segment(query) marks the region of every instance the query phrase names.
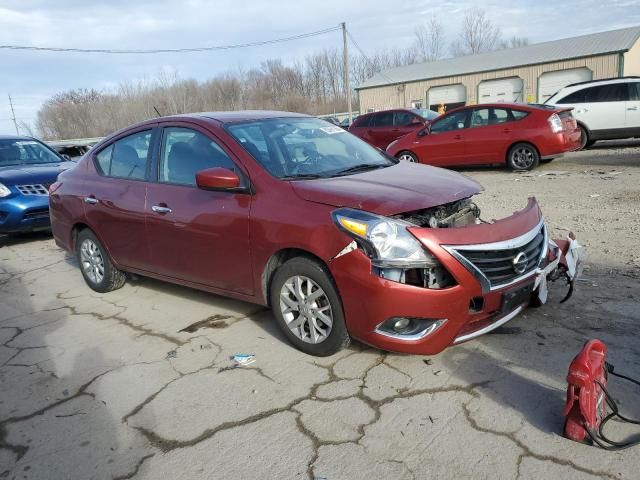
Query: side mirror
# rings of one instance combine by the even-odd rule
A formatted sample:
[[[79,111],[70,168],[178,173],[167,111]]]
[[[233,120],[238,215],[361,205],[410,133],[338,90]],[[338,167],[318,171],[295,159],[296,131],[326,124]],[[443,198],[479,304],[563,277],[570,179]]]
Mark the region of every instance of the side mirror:
[[[425,126],[424,128],[420,129],[417,133],[418,136],[421,137],[425,136],[429,134],[429,126]]]
[[[65,161],[72,161],[71,157],[67,154],[61,154],[61,155]]]
[[[198,171],[196,174],[196,184],[198,188],[205,190],[232,190],[240,188],[240,178],[236,173],[229,169],[218,167]]]

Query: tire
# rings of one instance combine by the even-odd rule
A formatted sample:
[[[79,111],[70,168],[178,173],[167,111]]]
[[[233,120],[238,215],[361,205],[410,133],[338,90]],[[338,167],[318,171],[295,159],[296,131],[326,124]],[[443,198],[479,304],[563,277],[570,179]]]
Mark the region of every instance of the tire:
[[[406,151],[402,151],[396,155],[397,160],[405,161],[413,163],[419,163],[419,162],[416,156],[412,152]]]
[[[586,128],[581,125],[579,125],[580,133],[580,145],[578,149],[578,150],[582,150],[593,144],[595,142],[590,142],[589,138],[589,134]]]
[[[88,286],[96,292],[105,293],[121,288],[125,284],[126,278],[125,273],[117,269],[113,264],[104,247],[95,235],[91,230],[85,229],[78,234],[76,244],[76,253],[81,272]]]
[[[510,169],[514,171],[526,171],[531,170],[538,166],[540,160],[540,156],[537,150],[532,144],[521,142],[511,146],[507,155],[507,164]]]
[[[322,357],[332,355],[349,345],[350,338],[346,328],[341,300],[333,281],[326,268],[318,262],[306,257],[296,257],[282,264],[276,271],[271,282],[269,294],[271,308],[280,328],[292,344],[298,349],[310,355]],[[331,324],[325,323],[326,319],[330,320]]]

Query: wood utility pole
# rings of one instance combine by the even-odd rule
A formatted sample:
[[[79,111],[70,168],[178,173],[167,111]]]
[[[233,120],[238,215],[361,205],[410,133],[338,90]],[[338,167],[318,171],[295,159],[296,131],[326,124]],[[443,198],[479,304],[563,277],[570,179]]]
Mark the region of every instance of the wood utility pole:
[[[343,22],[341,24],[343,36],[343,60],[344,82],[344,86],[348,104],[349,124],[351,124],[353,119],[352,108],[351,90],[350,86],[349,65],[348,46],[346,24],[347,23]]]
[[[16,133],[18,135],[20,135],[18,126],[17,121],[15,115],[14,108],[12,103],[12,99],[10,94],[8,94],[8,97],[11,111],[12,115],[12,119],[15,127]]]

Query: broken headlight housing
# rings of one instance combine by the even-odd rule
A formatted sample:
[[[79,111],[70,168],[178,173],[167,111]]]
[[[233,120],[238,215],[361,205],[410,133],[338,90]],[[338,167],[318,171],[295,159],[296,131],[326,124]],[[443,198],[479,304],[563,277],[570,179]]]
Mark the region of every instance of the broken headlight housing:
[[[455,283],[448,272],[441,265],[436,258],[425,249],[422,245],[406,228],[416,226],[402,220],[380,216],[368,212],[347,208],[341,208],[332,213],[333,220],[339,228],[354,238],[358,244],[370,258],[376,274],[384,278],[395,281],[428,288],[443,288]]]

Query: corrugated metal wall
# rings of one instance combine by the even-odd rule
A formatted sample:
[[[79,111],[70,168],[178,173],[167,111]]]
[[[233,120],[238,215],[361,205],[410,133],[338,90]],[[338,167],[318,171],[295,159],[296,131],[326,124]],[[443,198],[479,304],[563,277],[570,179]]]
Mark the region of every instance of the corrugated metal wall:
[[[426,93],[429,87],[461,83],[467,88],[467,104],[477,103],[477,88],[480,81],[518,76],[524,80],[524,101],[538,101],[538,95],[537,88],[539,75],[545,72],[582,67],[588,67],[593,73],[593,79],[614,77],[618,76],[619,54],[608,55],[591,57],[503,70],[443,78],[425,81],[413,82],[405,84],[368,88],[359,91],[360,112],[364,113],[371,109],[377,110],[410,107],[413,100],[421,100],[426,108]]]

